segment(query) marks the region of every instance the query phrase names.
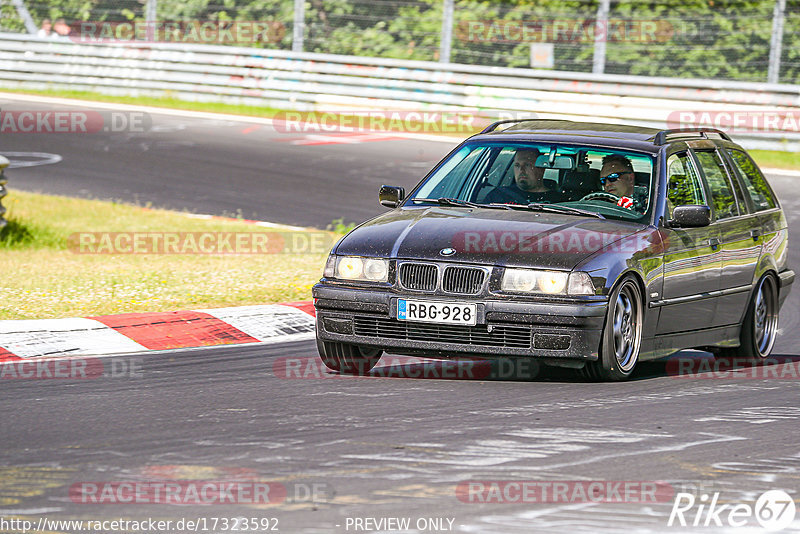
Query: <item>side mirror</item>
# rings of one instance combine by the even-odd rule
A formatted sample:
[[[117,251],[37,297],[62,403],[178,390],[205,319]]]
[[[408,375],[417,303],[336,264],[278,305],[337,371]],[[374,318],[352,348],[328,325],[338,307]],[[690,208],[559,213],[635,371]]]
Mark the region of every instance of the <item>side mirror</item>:
[[[707,227],[711,222],[711,211],[708,205],[684,205],[673,208],[672,218],[668,223],[669,227],[684,228]]]
[[[379,201],[381,205],[390,208],[395,208],[402,202],[405,197],[405,193],[404,188],[395,186],[382,185],[379,194]]]

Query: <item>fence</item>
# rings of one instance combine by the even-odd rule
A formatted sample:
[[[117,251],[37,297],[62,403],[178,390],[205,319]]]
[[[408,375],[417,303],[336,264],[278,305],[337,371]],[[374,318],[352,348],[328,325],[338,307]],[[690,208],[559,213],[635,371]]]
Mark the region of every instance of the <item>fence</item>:
[[[679,111],[727,112],[778,112],[791,115],[800,112],[800,86],[773,84],[692,80],[579,73],[562,73],[555,79],[551,71],[448,64],[235,47],[144,42],[93,44],[49,40],[25,35],[0,33],[0,86],[10,88],[83,90],[119,95],[169,96],[187,100],[221,102],[288,109],[311,110],[341,110],[372,109],[395,110],[458,109],[493,117],[511,114],[534,114],[542,118],[564,118],[615,123],[624,122],[664,129]],[[796,123],[764,133],[734,135],[745,147],[800,151],[800,126]]]
[[[561,71],[800,84],[800,0],[721,0],[694,2],[679,0],[540,0],[533,2],[518,0],[278,0],[252,0],[187,2],[180,0],[94,0],[88,3],[71,0],[4,0],[0,2],[0,30],[30,32],[48,18],[64,17],[76,30],[81,21],[113,23],[153,22],[188,24],[192,22],[260,21],[281,29],[267,38],[249,44],[261,48],[488,66],[542,68]],[[168,39],[182,40],[186,32],[173,32]]]

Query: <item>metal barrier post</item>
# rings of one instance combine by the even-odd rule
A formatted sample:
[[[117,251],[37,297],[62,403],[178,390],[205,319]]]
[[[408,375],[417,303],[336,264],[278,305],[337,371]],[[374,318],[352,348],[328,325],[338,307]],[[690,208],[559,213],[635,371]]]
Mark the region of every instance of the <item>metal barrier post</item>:
[[[22,20],[29,34],[34,35],[37,33],[38,29],[34,21],[29,12],[24,4],[23,0],[12,0],[13,5],[14,5],[19,16]]]
[[[786,0],[776,0],[773,19],[772,35],[770,49],[768,72],[768,83],[779,83],[780,73],[780,66],[782,49],[784,18]]]
[[[305,0],[294,0],[294,6],[292,52],[303,52],[304,44],[304,23],[305,17],[304,13],[305,9]]]
[[[443,11],[441,37],[439,61],[443,63],[450,63],[451,59],[451,54],[452,38],[454,19],[454,0],[443,0]]]
[[[147,0],[145,10],[146,35],[147,41],[151,42],[155,41],[155,27],[157,20],[157,0]]]
[[[608,31],[608,19],[610,8],[610,0],[600,0],[598,7],[597,15],[595,23],[595,33],[593,63],[593,74],[604,74],[606,55],[606,46]]]

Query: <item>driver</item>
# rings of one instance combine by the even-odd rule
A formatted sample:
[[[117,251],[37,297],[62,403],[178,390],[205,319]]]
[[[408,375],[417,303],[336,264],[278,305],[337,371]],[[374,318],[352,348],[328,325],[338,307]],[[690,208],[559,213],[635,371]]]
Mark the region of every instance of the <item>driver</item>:
[[[625,156],[618,154],[609,154],[603,158],[600,179],[605,191],[618,197],[617,205],[629,209],[640,209],[635,194],[635,175],[631,161]]]
[[[491,191],[486,197],[484,201],[488,203],[517,203],[526,204],[544,201],[551,202],[558,202],[561,198],[559,192],[550,189],[543,180],[545,169],[541,167],[536,167],[535,163],[540,154],[539,150],[535,148],[521,148],[515,152],[513,165],[514,175],[514,183],[507,187]]]

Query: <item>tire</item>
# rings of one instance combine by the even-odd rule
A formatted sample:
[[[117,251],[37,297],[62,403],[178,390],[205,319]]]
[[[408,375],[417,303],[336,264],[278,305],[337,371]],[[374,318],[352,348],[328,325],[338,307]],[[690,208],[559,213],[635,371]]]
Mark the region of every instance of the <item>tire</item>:
[[[370,349],[354,345],[335,342],[323,341],[317,339],[317,345],[320,358],[329,369],[345,374],[365,375],[377,364],[381,357],[383,351],[379,349]]]
[[[754,362],[762,361],[769,356],[773,348],[777,334],[779,309],[778,304],[778,292],[776,279],[773,275],[767,274],[761,278],[751,298],[743,320],[739,336],[740,346],[735,348],[726,348],[718,351],[718,355],[725,358],[741,358]]]
[[[611,294],[603,331],[598,360],[587,362],[582,370],[585,377],[597,381],[621,381],[629,378],[638,362],[641,342],[644,312],[642,294],[636,279],[631,276],[626,276],[616,285]]]

